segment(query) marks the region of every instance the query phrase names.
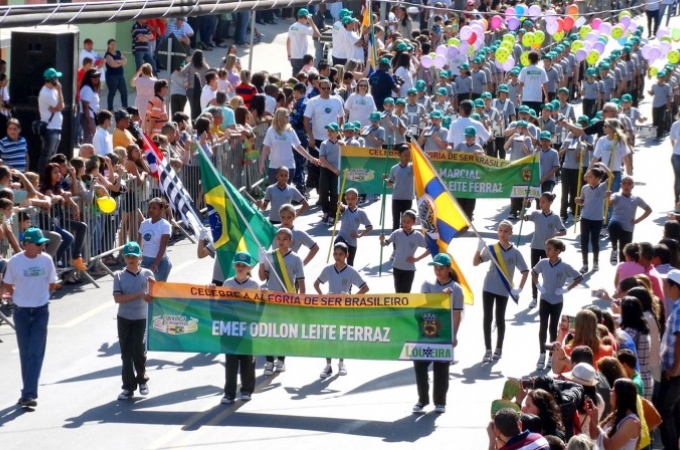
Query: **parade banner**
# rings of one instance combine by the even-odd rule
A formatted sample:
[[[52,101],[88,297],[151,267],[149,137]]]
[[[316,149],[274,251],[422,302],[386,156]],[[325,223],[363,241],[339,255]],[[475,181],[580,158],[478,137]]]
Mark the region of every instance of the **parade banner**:
[[[443,152],[427,152],[434,167],[448,189],[455,198],[497,198],[526,197],[528,187],[530,198],[540,197],[540,188],[539,155],[531,155],[516,161],[511,161],[476,154],[442,151]],[[383,174],[389,175],[390,168],[399,162],[399,153],[396,149],[389,151],[382,149],[342,146],[341,169],[348,169],[346,188],[356,188],[360,194],[382,194]]]
[[[153,300],[149,307],[148,334],[148,350],[159,351],[319,357],[340,357],[357,359],[453,361],[453,329],[450,300],[448,294],[373,294],[351,295],[332,294],[324,295],[294,294],[270,291],[246,290],[185,284],[156,282],[149,285]]]

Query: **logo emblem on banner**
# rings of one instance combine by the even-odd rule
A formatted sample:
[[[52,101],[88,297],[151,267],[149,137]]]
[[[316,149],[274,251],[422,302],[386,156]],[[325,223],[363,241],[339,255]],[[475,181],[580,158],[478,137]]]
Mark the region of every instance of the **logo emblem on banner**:
[[[436,224],[436,208],[433,200],[429,195],[425,194],[419,198],[417,202],[418,206],[418,217],[422,227],[430,238],[432,238],[435,242],[438,238],[438,232]]]
[[[179,335],[195,333],[198,329],[198,319],[184,316],[185,315],[163,315],[161,316],[154,316],[152,321],[154,330],[164,334]]]
[[[453,349],[452,344],[436,344],[413,342],[406,342],[403,347],[399,359],[403,361],[412,361],[416,360],[431,361],[453,361]]]
[[[421,334],[422,336],[430,338],[434,338],[439,336],[439,332],[441,328],[441,322],[435,314],[428,313],[421,316],[420,324]]]

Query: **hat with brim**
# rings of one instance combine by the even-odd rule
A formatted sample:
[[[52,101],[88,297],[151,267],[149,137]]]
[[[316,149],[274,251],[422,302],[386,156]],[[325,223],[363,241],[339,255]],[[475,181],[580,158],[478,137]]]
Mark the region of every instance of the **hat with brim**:
[[[479,98],[474,101],[475,108],[484,108],[485,104],[483,99]]]
[[[502,84],[498,85],[498,91],[499,93],[503,92],[507,93],[509,92],[509,88],[508,88],[507,84]]]
[[[441,111],[437,110],[433,111],[429,114],[430,119],[442,119],[443,115]]]
[[[632,96],[629,94],[623,94],[621,97],[621,101],[625,103],[632,102]]]
[[[439,253],[434,257],[432,262],[428,263],[428,265],[433,266],[451,266],[452,263],[449,255],[445,253]]]
[[[340,127],[337,123],[333,122],[326,125],[325,128],[328,130],[338,132],[340,131]]]
[[[233,261],[233,265],[242,264],[247,266],[252,267],[253,263],[253,259],[251,255],[247,252],[246,251],[242,251],[235,254],[234,257]]]
[[[441,87],[437,89],[436,94],[437,95],[444,95],[444,96],[448,95],[448,91],[445,87]]]
[[[472,126],[469,126],[464,129],[464,136],[469,137],[476,137],[477,131],[476,133],[476,128]]]
[[[416,91],[425,91],[427,87],[427,85],[425,81],[423,80],[418,80],[417,82],[416,80],[415,87]]]
[[[399,52],[409,51],[413,50],[413,47],[403,42],[402,42],[398,44],[396,50]]]
[[[44,79],[49,79],[62,77],[63,76],[62,72],[60,72],[53,68],[49,68],[43,73]]]
[[[49,239],[45,238],[41,230],[35,227],[32,227],[27,229],[24,233],[23,238],[23,243],[32,243],[37,245],[41,245],[50,241]]]
[[[484,99],[490,99],[492,98],[492,94],[490,92],[486,91],[481,94],[481,98]]]
[[[344,9],[341,9],[338,15],[340,19],[344,18],[344,17],[352,14],[352,11],[342,8]]]
[[[413,95],[417,94],[417,89],[415,88],[409,88],[407,91],[407,95],[413,94]]]
[[[380,112],[375,111],[369,114],[369,120],[372,121],[379,121],[381,120],[381,116]]]
[[[563,377],[568,380],[583,386],[595,387],[598,383],[595,369],[589,364],[585,363],[580,363],[573,367],[571,372],[564,373]]]
[[[551,132],[546,130],[547,131],[542,131],[539,135],[539,139],[542,140],[546,140],[550,141],[552,139],[552,135]]]
[[[346,16],[342,18],[342,22],[341,22],[343,26],[354,22],[356,19],[350,16]]]
[[[302,8],[298,11],[297,16],[300,17],[306,17],[310,16],[310,14],[308,10],[304,8]]]

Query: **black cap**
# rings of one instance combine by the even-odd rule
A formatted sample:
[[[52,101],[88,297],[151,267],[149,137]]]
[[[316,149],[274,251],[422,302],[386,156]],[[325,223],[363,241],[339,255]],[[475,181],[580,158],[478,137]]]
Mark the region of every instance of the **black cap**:
[[[124,119],[128,119],[130,118],[130,114],[125,110],[121,109],[115,111],[114,116],[115,122],[117,122]]]

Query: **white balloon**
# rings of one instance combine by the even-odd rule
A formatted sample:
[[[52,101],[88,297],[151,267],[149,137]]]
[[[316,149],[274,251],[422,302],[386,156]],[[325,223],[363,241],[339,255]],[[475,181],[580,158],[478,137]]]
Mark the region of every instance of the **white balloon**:
[[[574,28],[579,28],[585,24],[586,20],[586,18],[582,16],[576,20],[574,24]]]
[[[436,52],[437,54],[446,56],[448,51],[447,47],[444,45],[439,45],[436,50]]]
[[[434,64],[436,68],[440,69],[442,68],[446,65],[447,61],[446,57],[440,54],[438,54],[434,59]]]
[[[429,55],[425,55],[421,57],[421,64],[424,68],[429,69],[433,64],[433,59]]]

